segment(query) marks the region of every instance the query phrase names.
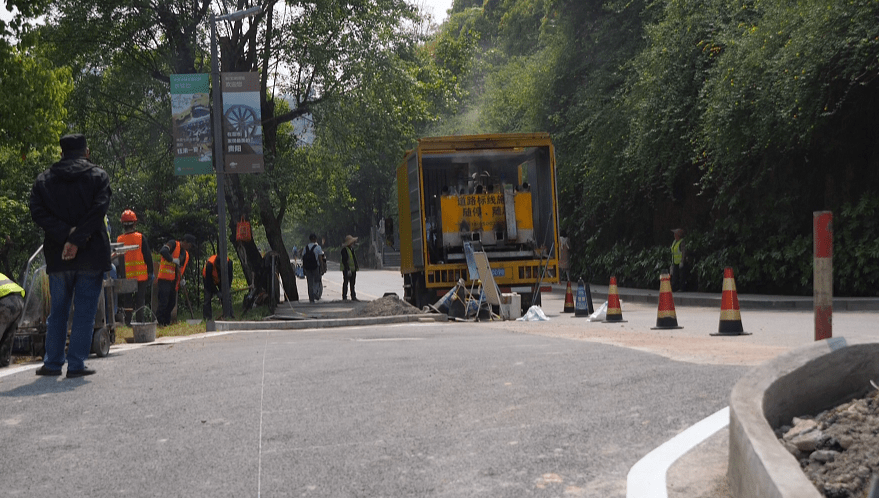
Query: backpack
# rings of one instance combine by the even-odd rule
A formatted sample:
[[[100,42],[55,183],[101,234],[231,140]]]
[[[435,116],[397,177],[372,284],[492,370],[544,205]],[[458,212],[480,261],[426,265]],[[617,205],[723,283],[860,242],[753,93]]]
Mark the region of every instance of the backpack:
[[[311,245],[306,248],[305,254],[303,256],[303,260],[302,265],[305,270],[310,270],[317,269],[319,266],[316,255],[314,250],[317,245]]]

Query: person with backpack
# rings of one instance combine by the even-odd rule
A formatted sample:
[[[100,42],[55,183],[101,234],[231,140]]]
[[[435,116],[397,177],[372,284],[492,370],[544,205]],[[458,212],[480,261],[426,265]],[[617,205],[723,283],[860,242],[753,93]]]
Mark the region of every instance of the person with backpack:
[[[313,303],[322,297],[321,261],[325,259],[325,255],[321,247],[317,242],[316,234],[312,233],[309,237],[309,242],[304,250],[302,261],[302,266],[306,277],[309,302]]]

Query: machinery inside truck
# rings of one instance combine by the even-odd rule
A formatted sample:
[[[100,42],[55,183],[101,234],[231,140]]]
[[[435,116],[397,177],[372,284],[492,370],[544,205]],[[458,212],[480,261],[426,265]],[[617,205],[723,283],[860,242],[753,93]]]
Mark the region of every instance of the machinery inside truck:
[[[419,146],[408,154],[398,170],[401,244],[401,269],[404,275],[406,300],[419,307],[433,302],[460,279],[469,280],[464,251],[465,242],[478,242],[490,259],[492,274],[502,290],[523,293],[523,309],[530,305],[537,285],[557,281],[557,207],[553,149],[547,134],[498,135],[430,138],[419,141]]]

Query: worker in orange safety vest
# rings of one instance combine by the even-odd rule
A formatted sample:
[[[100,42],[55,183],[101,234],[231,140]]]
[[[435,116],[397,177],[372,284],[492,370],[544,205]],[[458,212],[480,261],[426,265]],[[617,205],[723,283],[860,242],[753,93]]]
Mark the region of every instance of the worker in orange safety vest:
[[[205,264],[202,271],[203,279],[204,296],[203,309],[203,318],[206,322],[213,319],[212,301],[213,297],[220,294],[220,277],[217,262],[217,255],[212,255]],[[231,284],[231,276],[233,272],[233,263],[227,256],[227,268],[224,277],[225,280]]]
[[[122,213],[120,220],[123,228],[123,233],[117,237],[117,242],[127,246],[137,246],[137,249],[127,251],[124,256],[124,264],[120,278],[132,279],[137,281],[137,288],[133,298],[133,307],[131,294],[120,294],[124,307],[131,307],[135,312],[134,317],[126,315],[126,324],[130,325],[130,321],[144,322],[144,308],[149,306],[146,296],[151,295],[150,289],[154,278],[154,265],[149,245],[146,237],[141,232],[136,231],[137,217],[134,211],[127,209]]]
[[[160,249],[160,260],[158,276],[158,309],[156,314],[159,325],[163,326],[171,324],[171,315],[177,301],[177,295],[185,270],[190,258],[190,251],[196,243],[195,235],[186,234],[182,241],[170,240]]]

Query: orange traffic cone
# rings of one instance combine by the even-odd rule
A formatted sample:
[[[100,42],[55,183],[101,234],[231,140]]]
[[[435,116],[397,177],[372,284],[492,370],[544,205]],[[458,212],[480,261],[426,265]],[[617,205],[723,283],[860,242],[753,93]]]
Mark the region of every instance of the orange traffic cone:
[[[565,299],[563,311],[565,313],[571,313],[575,312],[574,301],[572,290],[572,286],[570,281],[568,281],[567,286]]]
[[[610,282],[608,292],[608,304],[605,322],[621,323],[626,321],[622,318],[621,306],[619,298],[616,277],[610,277]]]
[[[724,275],[722,295],[721,313],[718,333],[713,335],[745,335],[742,324],[741,319],[734,277],[732,268],[727,267],[724,271]]]
[[[660,290],[658,311],[656,325],[652,330],[663,329],[681,329],[677,322],[670,279],[670,274],[663,272],[660,278]]]

